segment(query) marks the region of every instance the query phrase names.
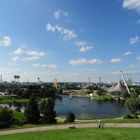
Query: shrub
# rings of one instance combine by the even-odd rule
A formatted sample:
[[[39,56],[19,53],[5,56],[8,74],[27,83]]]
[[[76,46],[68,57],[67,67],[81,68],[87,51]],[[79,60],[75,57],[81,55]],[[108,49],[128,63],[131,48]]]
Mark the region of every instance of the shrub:
[[[123,119],[138,119],[138,116],[136,115],[131,115],[129,114],[125,116],[124,115]]]
[[[19,108],[18,106],[15,110],[19,112],[21,112],[20,106]]]
[[[123,119],[133,119],[135,118],[131,115],[129,114],[125,116],[124,115]]]
[[[9,126],[11,123],[12,125],[13,119],[14,121],[13,117],[12,110],[8,109],[10,108],[4,107],[5,108],[1,107],[0,108],[0,128],[4,128]]]
[[[67,114],[65,122],[66,122],[70,123],[75,121],[75,114],[71,112],[67,112],[69,113]]]

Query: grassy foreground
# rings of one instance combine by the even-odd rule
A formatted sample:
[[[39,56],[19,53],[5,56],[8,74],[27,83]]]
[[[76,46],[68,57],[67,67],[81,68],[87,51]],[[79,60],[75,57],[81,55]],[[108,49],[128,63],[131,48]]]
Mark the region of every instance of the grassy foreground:
[[[95,128],[83,128],[81,129],[75,129],[59,130],[45,131],[41,132],[37,132],[21,134],[8,135],[0,136],[0,140],[26,140],[24,139],[33,140],[69,140],[140,140],[140,128],[107,128],[103,129]]]

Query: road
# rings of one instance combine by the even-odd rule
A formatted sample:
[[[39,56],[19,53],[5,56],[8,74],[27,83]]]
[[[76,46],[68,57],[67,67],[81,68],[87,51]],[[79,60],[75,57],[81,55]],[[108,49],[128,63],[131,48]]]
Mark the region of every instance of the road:
[[[96,128],[98,127],[97,123],[87,123],[85,124],[71,124],[59,125],[45,126],[41,127],[27,128],[22,129],[8,130],[4,130],[0,131],[0,135],[16,134],[19,133],[26,133],[40,131],[54,130],[63,129],[69,129],[69,127],[84,128]],[[123,128],[121,127],[125,128],[127,127],[128,128],[140,128],[140,123],[108,123],[104,126],[105,128],[110,127],[118,127]]]

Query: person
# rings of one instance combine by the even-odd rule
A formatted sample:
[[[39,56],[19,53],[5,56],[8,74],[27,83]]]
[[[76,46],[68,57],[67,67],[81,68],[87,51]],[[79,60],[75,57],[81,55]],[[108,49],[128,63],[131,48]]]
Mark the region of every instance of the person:
[[[104,128],[104,123],[102,121],[101,126],[101,128]]]
[[[98,124],[98,128],[102,127],[101,126],[101,121],[99,119]]]

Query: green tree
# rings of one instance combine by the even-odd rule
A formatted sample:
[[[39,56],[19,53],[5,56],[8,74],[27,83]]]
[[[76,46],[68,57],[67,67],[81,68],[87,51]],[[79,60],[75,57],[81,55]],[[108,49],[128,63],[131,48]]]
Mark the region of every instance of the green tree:
[[[66,122],[74,122],[75,120],[75,114],[71,112],[68,112],[68,113],[66,117]]]
[[[127,92],[123,92],[122,95],[123,98],[126,99],[130,97],[130,94]]]
[[[104,92],[104,90],[99,87],[97,89],[97,93],[98,95],[102,95]]]
[[[33,124],[37,124],[39,122],[40,116],[40,112],[39,112],[37,103],[35,99],[33,98],[31,98],[28,103],[24,113],[25,113],[26,120],[30,123]]]
[[[56,114],[55,110],[54,112],[54,107],[55,103],[53,99],[51,98],[46,98],[48,99],[44,100],[40,103],[40,108],[39,106],[40,111],[43,116],[42,119],[43,123],[56,123],[56,118],[55,120]]]
[[[138,97],[137,93],[131,93],[131,94],[130,98],[127,99],[126,104],[131,113],[136,116],[137,111],[140,109],[139,107],[140,105],[140,101],[139,103],[140,99],[139,100],[140,97]]]
[[[0,107],[0,128],[8,127],[11,123],[12,125],[13,119],[13,117],[12,110],[8,109],[10,108],[4,107]]]

